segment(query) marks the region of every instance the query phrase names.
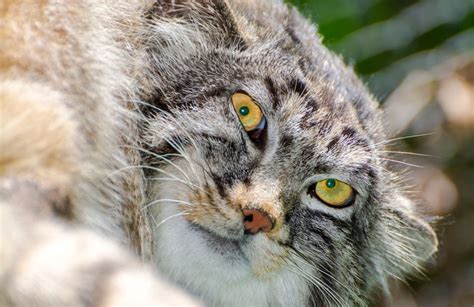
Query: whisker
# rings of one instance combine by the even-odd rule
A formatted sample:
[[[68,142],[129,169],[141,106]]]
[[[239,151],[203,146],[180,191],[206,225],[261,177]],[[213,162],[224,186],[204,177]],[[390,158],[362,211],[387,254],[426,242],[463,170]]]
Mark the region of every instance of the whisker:
[[[354,293],[353,292],[348,286],[337,279],[329,272],[322,267],[318,267],[317,270],[332,280],[336,283],[341,286],[350,293]],[[293,253],[298,257],[305,261],[309,265],[311,265],[309,260],[305,259],[307,258],[304,254],[292,247],[290,247],[292,252]],[[360,299],[359,298],[357,294],[355,294],[351,297],[358,301],[361,306],[364,305],[364,301]],[[354,276],[359,280],[362,278],[358,275]]]
[[[385,161],[392,162],[407,166],[411,167],[420,168],[425,168],[422,166],[406,162],[393,159],[385,158],[380,158]]]
[[[197,155],[200,156],[200,151],[195,139],[190,133],[187,128],[186,130],[183,125],[189,121],[178,122],[175,116],[170,116],[168,121],[165,123],[154,123],[160,125],[165,129],[170,130],[169,126],[172,122],[173,125],[173,129],[183,133],[187,138],[190,143],[196,152]],[[192,170],[198,179],[199,181],[200,176],[198,176],[193,164],[198,164],[203,171],[210,175],[210,170],[206,169],[205,165],[200,164],[195,161],[195,163],[191,163],[190,158],[185,149],[181,145],[177,143],[175,139],[171,139],[168,137],[163,138],[169,145],[183,156],[188,162]],[[162,112],[165,114],[170,114],[172,113],[166,112]]]
[[[169,216],[158,223],[158,225],[156,225],[156,229],[158,228],[166,222],[172,219],[172,218],[176,218],[176,217],[189,215],[189,213],[185,212],[182,212]]]
[[[288,266],[287,267],[291,272],[300,277],[301,277],[319,289],[321,289],[322,287],[322,281],[316,278],[311,276],[303,269],[299,267],[299,265],[288,259],[286,259],[285,262]],[[321,297],[328,303],[323,305],[329,305],[329,301],[326,298],[326,296]],[[327,294],[323,288],[322,293]]]
[[[144,206],[143,207],[141,210],[145,210],[153,205],[158,204],[156,203],[167,202],[172,202],[182,204],[189,206],[192,206],[192,204],[188,202],[180,200],[172,199],[159,199],[151,202]]]
[[[149,178],[146,180],[151,181],[174,181],[179,182],[183,184],[187,187],[191,189],[192,188],[196,189],[201,192],[209,196],[211,196],[210,192],[205,190],[203,187],[197,185],[192,183],[193,182],[188,182],[178,179],[174,178],[162,177],[152,177],[154,178]]]
[[[127,170],[140,168],[143,169],[148,169],[157,171],[160,170],[156,168],[151,166],[145,165],[130,165],[113,171],[107,176],[110,177],[117,174],[118,173]]]
[[[304,274],[308,281],[312,282],[319,289],[328,295],[338,306],[342,306],[343,305],[341,301],[342,297],[336,292],[331,289],[315,276],[311,275],[310,275],[304,270],[300,268],[298,264],[297,265],[294,261],[290,261],[300,270],[302,270],[303,275]],[[314,267],[309,261],[305,260],[305,259],[298,251],[293,248],[289,251],[291,252],[289,253],[293,255],[293,259],[299,261],[306,266]]]
[[[377,146],[386,144],[394,142],[400,140],[408,139],[413,138],[429,136],[436,134],[436,133],[432,132],[434,133],[428,133],[413,135],[406,136],[394,138],[383,141],[376,143],[375,142],[375,146]]]
[[[191,181],[190,180],[189,176],[185,173],[183,169],[181,168],[175,163],[168,159],[163,155],[160,155],[145,149],[143,149],[135,148],[137,149],[144,152],[149,154],[165,162],[174,167],[189,181]]]
[[[395,154],[410,155],[414,156],[429,157],[435,157],[437,156],[427,154],[423,154],[410,152],[398,151],[382,150],[384,151],[379,151],[377,152],[384,153],[391,153]]]
[[[190,158],[186,151],[181,144],[177,144],[174,140],[167,138],[165,138],[166,142],[180,154],[187,162],[196,178],[199,180],[200,177],[197,172],[193,165],[196,163],[192,163]],[[194,148],[195,148],[197,154],[199,153],[196,144],[194,144]]]
[[[156,106],[141,100],[135,99],[130,100],[134,103],[136,103],[144,106],[149,107],[157,111],[162,112],[168,112]]]
[[[196,185],[189,181],[186,181],[171,174],[161,169],[155,167],[149,166],[139,165],[135,165],[137,166],[128,166],[114,171],[108,176],[111,176],[120,171],[123,171],[129,169],[141,168],[154,170],[155,171],[171,177],[166,178],[164,177],[159,177],[149,178],[146,180],[161,180],[165,181],[166,180],[179,182],[189,187],[192,187],[197,189],[204,193],[210,195],[208,191],[205,190],[201,187]]]

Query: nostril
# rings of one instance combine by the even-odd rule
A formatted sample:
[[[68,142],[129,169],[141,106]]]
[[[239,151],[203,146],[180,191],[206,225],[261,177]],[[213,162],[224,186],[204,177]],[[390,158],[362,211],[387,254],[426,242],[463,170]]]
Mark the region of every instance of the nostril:
[[[247,215],[246,216],[244,212],[244,222],[252,222],[253,220],[253,214],[251,213]]]
[[[243,221],[246,234],[255,234],[259,232],[259,231],[268,232],[273,228],[273,223],[268,214],[256,209],[243,209],[242,214],[243,212]]]

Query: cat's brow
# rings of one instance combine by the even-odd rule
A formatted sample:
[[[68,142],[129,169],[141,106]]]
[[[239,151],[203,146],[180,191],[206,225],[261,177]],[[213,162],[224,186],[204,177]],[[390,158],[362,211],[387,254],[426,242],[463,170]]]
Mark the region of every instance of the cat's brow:
[[[229,90],[229,88],[224,86],[218,86],[220,87],[215,87],[205,91],[201,92],[196,95],[188,96],[184,99],[182,101],[180,104],[185,106],[190,104],[188,103],[204,102],[206,99],[216,97],[222,97],[228,94]]]

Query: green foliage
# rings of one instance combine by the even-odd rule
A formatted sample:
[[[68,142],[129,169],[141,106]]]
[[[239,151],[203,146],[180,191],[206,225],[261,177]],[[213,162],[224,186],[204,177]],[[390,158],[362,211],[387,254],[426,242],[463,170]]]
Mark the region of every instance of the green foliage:
[[[338,53],[343,55],[347,63],[354,65],[355,69],[377,96],[382,99],[389,95],[408,72],[415,69],[427,69],[457,54],[474,53],[474,0],[428,0],[422,1],[406,0],[289,0],[287,2],[296,6],[305,15],[310,18],[316,23],[328,47]]]

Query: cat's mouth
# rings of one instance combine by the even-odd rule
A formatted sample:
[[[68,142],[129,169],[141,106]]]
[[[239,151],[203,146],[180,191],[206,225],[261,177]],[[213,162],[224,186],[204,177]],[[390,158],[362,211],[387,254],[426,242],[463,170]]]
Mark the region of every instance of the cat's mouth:
[[[221,235],[201,225],[194,223],[188,221],[189,229],[199,235],[206,243],[208,248],[213,254],[223,258],[230,263],[238,262],[247,267],[249,272],[258,277],[266,278],[273,273],[280,272],[285,265],[288,252],[284,245],[268,237],[265,233],[261,233],[250,235],[245,233],[242,228],[239,236],[231,237],[225,235]]]
[[[245,254],[242,250],[243,247],[247,238],[243,237],[239,238],[231,238],[222,236],[196,223],[188,222],[190,230],[197,233],[204,238],[210,249],[219,254],[223,256],[230,255],[232,256],[232,258],[238,257],[247,262],[251,262],[247,258]]]

